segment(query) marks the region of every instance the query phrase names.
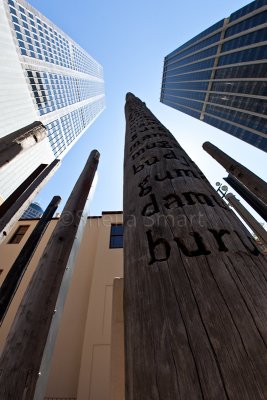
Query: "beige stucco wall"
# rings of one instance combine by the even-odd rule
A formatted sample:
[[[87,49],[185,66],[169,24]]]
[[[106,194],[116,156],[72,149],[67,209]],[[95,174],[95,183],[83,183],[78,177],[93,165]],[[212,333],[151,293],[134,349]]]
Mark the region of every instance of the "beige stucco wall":
[[[79,400],[109,400],[111,396],[110,387],[111,372],[110,368],[111,352],[111,332],[113,285],[114,278],[123,276],[123,258],[122,249],[109,249],[111,223],[122,223],[122,214],[114,214],[110,213],[98,218],[88,218],[74,270],[71,285],[67,297],[54,351],[46,395],[47,398],[71,398]],[[2,347],[16,310],[42,251],[57,221],[53,219],[45,233],[16,293],[8,312],[0,328],[0,350]],[[0,248],[0,268],[4,270],[0,277],[1,284],[14,260],[36,224],[36,221],[24,221],[19,221],[20,225],[30,224],[29,228],[20,244],[7,244],[17,227],[16,226]]]

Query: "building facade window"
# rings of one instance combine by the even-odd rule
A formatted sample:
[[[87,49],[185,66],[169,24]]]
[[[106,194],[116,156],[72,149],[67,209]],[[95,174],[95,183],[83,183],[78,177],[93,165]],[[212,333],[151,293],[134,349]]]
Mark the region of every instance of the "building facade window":
[[[123,225],[121,224],[113,224],[111,225],[110,238],[110,248],[123,248]]]
[[[11,244],[16,244],[20,243],[23,237],[28,229],[30,225],[22,225],[20,226],[19,226],[14,235],[13,235],[8,243]]]

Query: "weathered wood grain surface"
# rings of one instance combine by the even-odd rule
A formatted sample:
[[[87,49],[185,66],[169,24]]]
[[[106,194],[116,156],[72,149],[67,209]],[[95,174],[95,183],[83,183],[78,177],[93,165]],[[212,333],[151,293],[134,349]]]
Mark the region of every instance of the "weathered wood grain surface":
[[[172,135],[153,115],[140,100],[128,93],[126,104],[126,128],[124,174],[124,256],[125,282],[124,297],[126,380],[126,400],[262,400],[267,399],[267,267],[266,258],[255,245],[247,231],[231,210],[225,204],[196,165],[183,150]]]

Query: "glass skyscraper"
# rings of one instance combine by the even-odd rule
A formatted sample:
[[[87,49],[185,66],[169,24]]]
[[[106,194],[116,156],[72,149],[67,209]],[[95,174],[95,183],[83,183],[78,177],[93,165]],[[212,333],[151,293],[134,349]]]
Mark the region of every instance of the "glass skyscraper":
[[[165,57],[161,94],[161,102],[167,105],[192,116],[220,129],[262,150],[267,152],[267,0],[257,0],[235,12],[228,18],[223,19],[184,44]]]
[[[41,121],[47,129],[48,139],[41,144],[38,151],[37,147],[19,160],[20,166],[15,168],[20,178],[16,177],[16,186],[42,162],[48,163],[55,158],[61,159],[103,110],[105,106],[103,71],[102,66],[77,44],[50,21],[35,9],[23,0],[0,0],[0,45],[1,49],[0,80],[1,89],[0,102],[0,138],[35,121]],[[9,188],[4,188],[0,183],[0,194],[5,199],[12,189],[12,179],[7,179],[8,173],[6,169],[4,179],[9,182]],[[12,173],[14,179],[14,167]],[[31,157],[30,162],[27,156]]]

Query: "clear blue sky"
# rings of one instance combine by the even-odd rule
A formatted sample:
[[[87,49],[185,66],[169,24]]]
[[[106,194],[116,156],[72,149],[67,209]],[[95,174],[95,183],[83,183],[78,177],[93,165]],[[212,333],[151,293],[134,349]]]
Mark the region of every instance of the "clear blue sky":
[[[164,1],[154,0],[141,0],[129,1],[121,0],[101,1],[97,0],[55,1],[29,0],[30,3],[71,37],[99,62],[103,65],[104,71],[106,98],[106,109],[65,157],[59,170],[39,195],[38,200],[44,209],[53,195],[60,195],[64,203],[81,171],[90,152],[94,147],[101,152],[98,183],[89,214],[98,215],[107,210],[122,210],[123,164],[123,154],[125,127],[124,111],[125,95],[129,90],[142,99],[157,117],[176,137],[179,142],[203,171],[213,185],[217,181],[225,182],[221,178],[227,175],[223,168],[202,149],[202,142],[209,140],[266,180],[267,176],[266,157],[265,153],[215,128],[164,105],[159,102],[163,61],[166,55],[185,42],[211,25],[250,2],[243,0],[193,0],[189,1],[169,0]]]

